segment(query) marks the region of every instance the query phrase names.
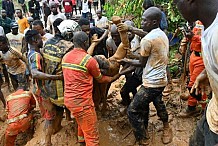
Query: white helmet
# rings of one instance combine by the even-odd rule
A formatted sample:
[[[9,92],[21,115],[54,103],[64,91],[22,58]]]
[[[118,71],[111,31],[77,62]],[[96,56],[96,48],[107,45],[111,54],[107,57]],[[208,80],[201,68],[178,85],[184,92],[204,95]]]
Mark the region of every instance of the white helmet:
[[[61,34],[66,40],[71,41],[73,37],[73,33],[78,32],[76,31],[81,31],[81,29],[79,25],[76,21],[72,20],[65,20],[61,22],[59,26],[57,26],[59,30],[61,33]]]

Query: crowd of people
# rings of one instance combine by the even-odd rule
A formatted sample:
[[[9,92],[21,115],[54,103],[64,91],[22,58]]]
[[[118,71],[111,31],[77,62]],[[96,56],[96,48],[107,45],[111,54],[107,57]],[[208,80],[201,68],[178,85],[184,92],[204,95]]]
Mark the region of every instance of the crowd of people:
[[[127,116],[132,127],[137,145],[149,145],[150,141],[148,130],[149,110],[149,105],[152,101],[157,111],[157,115],[163,123],[163,133],[161,138],[164,145],[173,141],[173,134],[166,107],[162,99],[165,87],[171,84],[168,67],[169,49],[169,40],[166,33],[168,28],[166,15],[162,10],[155,6],[153,0],[144,0],[142,8],[143,10],[141,28],[137,28],[131,20],[122,20],[117,16],[113,16],[110,22],[107,17],[103,16],[103,7],[106,1],[90,0],[44,0],[40,1],[34,0],[27,1],[18,0],[21,9],[15,9],[12,0],[3,0],[0,21],[0,51],[1,65],[0,88],[4,83],[13,93],[5,97],[0,89],[0,98],[6,111],[5,115],[0,116],[0,120],[7,121],[8,126],[5,132],[5,146],[14,146],[17,135],[28,130],[31,126],[34,112],[37,102],[41,115],[44,119],[44,146],[52,146],[51,136],[60,131],[64,112],[68,121],[75,119],[78,126],[78,141],[79,145],[94,146],[100,145],[96,111],[100,109],[99,103],[106,100],[108,91],[112,82],[118,79],[121,75],[125,75],[126,81],[120,92],[122,99],[120,104],[127,109]],[[200,112],[196,105],[200,103],[205,111],[203,117],[199,120],[195,130],[189,142],[189,146],[213,146],[218,144],[217,105],[218,88],[217,83],[217,40],[217,25],[218,0],[192,0],[173,0],[186,20],[192,23],[192,29],[188,30],[181,42],[180,48],[181,52],[185,52],[189,42],[191,54],[189,64],[190,80],[187,86],[190,93],[187,106],[178,116],[183,118],[192,116]],[[212,87],[212,97],[208,105],[206,105],[207,96],[205,92],[206,85]],[[80,16],[78,20],[73,19],[74,16]],[[96,18],[91,17],[95,14]]]

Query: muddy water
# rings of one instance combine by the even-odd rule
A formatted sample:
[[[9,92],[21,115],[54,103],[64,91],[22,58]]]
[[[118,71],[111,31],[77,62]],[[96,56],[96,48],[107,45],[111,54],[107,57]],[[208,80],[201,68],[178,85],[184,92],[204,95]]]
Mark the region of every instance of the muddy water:
[[[135,141],[134,136],[132,131],[131,133],[131,127],[128,122],[125,111],[122,113],[120,112],[123,107],[119,106],[118,101],[120,100],[120,96],[119,92],[123,82],[122,80],[118,80],[117,82],[113,83],[109,93],[113,94],[109,100],[108,98],[108,110],[106,116],[99,116],[99,124],[100,142],[100,146],[133,146]],[[188,146],[189,137],[192,134],[198,118],[194,118],[182,119],[177,117],[177,113],[178,113],[185,107],[186,103],[179,100],[179,88],[175,83],[174,87],[174,91],[169,95],[164,98],[165,103],[167,103],[167,109],[169,113],[170,124],[173,130],[173,136],[174,134],[173,142],[166,146]],[[53,146],[80,146],[76,141],[76,136],[75,123],[63,120],[62,124],[63,128],[56,134],[52,136],[52,140]],[[149,135],[150,137],[150,146],[164,146],[161,141],[162,129],[162,123],[157,116],[154,106],[150,103]],[[29,141],[25,146],[43,146],[44,142],[43,137],[44,137],[43,130],[44,123],[43,119],[39,119],[35,128],[34,138]],[[0,136],[4,135],[6,123],[0,122]],[[0,114],[2,114],[3,109],[0,103]],[[23,146],[22,142],[20,142],[15,146]],[[4,95],[9,94],[5,88]],[[1,143],[3,139],[0,139],[0,146],[4,146]],[[18,141],[22,140],[22,136],[19,140]]]

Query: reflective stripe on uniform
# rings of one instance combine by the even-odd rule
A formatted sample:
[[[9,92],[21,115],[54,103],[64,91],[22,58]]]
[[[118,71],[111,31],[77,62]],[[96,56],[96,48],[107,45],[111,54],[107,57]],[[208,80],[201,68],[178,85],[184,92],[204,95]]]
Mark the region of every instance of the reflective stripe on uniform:
[[[51,60],[49,61],[60,62],[61,60],[61,58],[60,58],[46,54],[47,53],[43,53],[43,57],[46,59]]]
[[[86,72],[87,72],[87,68],[86,67],[75,64],[66,63],[62,63],[62,68],[65,68],[75,70]]]
[[[86,54],[86,55],[82,60],[80,63],[81,66],[85,66],[86,65],[88,61],[91,57],[89,54]]]
[[[21,98],[26,98],[24,97],[29,98],[31,94],[31,93],[27,91],[24,92],[24,93],[17,95],[9,95],[6,99],[7,102],[11,100]]]
[[[47,44],[47,46],[46,44],[44,48],[47,47],[53,47],[57,49],[57,50],[61,50],[60,49],[58,46],[51,44]]]
[[[7,122],[8,124],[13,123],[24,118],[28,116],[27,114],[24,114],[20,115],[14,118],[8,119]]]
[[[82,60],[79,65],[75,64],[65,63],[63,61],[62,66],[62,68],[66,68],[70,69],[75,70],[86,72],[87,72],[87,68],[85,67],[89,60],[90,58],[91,60],[91,56],[88,54],[86,54],[86,55]]]
[[[58,99],[56,99],[50,98],[51,102],[58,106],[63,106],[64,104],[64,97],[58,97]]]
[[[96,80],[97,78],[97,80],[102,78],[102,74],[100,72],[99,76],[95,77]]]
[[[64,87],[63,82],[62,80],[55,80],[55,84],[56,84],[57,97],[58,96],[58,99],[57,100],[61,100],[61,101],[64,101],[61,98],[63,98],[64,97],[64,90],[63,87]],[[59,104],[63,104],[63,102]],[[59,101],[57,101],[59,103]],[[56,100],[56,99],[55,99]]]
[[[83,136],[78,136],[78,142],[84,142],[85,140]]]

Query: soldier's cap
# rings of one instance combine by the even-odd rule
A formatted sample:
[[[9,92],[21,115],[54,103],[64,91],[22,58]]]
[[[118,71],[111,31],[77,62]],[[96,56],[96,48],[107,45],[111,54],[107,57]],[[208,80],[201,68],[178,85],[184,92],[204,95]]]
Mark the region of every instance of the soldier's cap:
[[[18,24],[16,22],[11,24],[11,29],[18,28],[19,28]]]

